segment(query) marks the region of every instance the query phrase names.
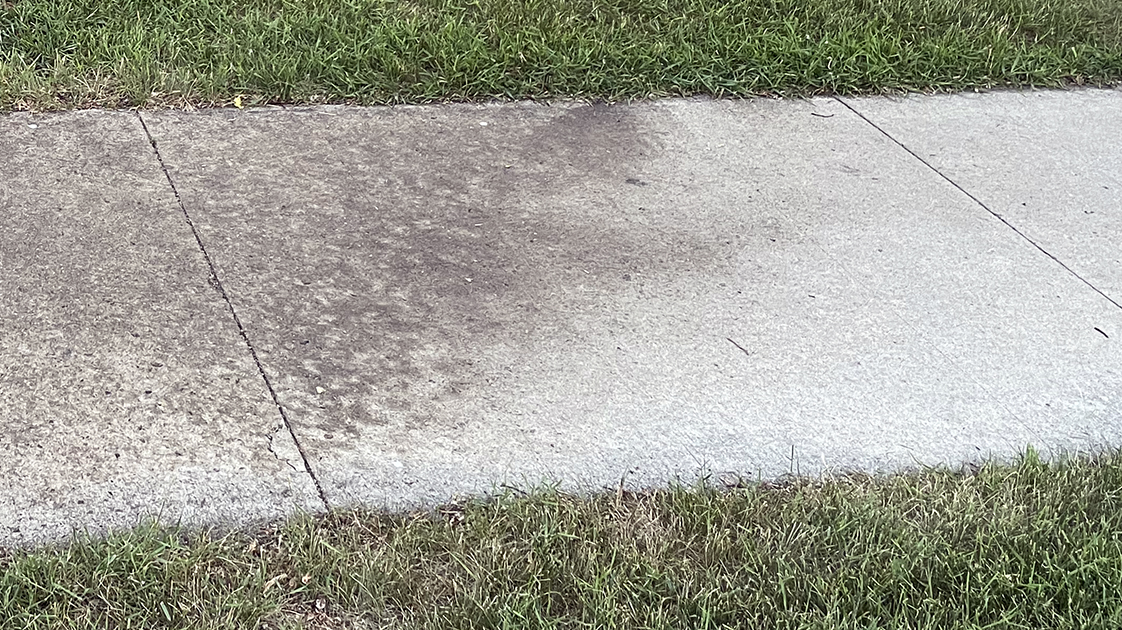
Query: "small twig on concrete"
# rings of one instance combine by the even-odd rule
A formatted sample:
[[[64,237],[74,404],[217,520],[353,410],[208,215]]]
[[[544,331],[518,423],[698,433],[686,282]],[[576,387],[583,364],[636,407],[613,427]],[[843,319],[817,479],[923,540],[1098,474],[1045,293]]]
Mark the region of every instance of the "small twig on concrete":
[[[727,340],[743,352],[748,356],[752,356],[752,353],[739,344],[735,341],[730,338],[725,337]]]

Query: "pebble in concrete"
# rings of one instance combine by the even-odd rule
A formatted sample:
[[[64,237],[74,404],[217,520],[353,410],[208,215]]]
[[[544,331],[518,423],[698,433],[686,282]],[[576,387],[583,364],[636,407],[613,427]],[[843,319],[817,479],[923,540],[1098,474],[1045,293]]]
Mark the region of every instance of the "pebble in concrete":
[[[132,525],[143,515],[161,515],[167,523],[208,524],[265,519],[321,505],[312,481],[215,284],[135,113],[77,112],[60,115],[14,114],[0,118],[0,361],[0,547],[63,539],[74,529],[99,531]]]

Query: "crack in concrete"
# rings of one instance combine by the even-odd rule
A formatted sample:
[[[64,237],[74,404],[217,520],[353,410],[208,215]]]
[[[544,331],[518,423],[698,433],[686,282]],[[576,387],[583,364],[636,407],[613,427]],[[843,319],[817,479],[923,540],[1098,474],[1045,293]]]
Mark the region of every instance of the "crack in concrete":
[[[1014,412],[1002,398],[996,395],[989,384],[964,368],[958,359],[949,354],[932,341],[928,335],[896,308],[890,308],[889,311],[895,319],[912,332],[925,343],[927,347],[947,364],[957,369],[959,373],[968,378],[1002,408],[1039,442],[1044,441],[1038,431],[1026,422],[1022,416]],[[909,153],[916,155],[889,135],[838,97],[832,97],[847,109]],[[853,282],[862,288],[871,299],[875,299],[876,292],[868,287],[867,283],[859,280],[843,265],[839,265],[839,269]],[[814,240],[816,246],[829,258],[837,262],[822,244]]]
[[[274,448],[274,439],[277,433],[285,429],[284,424],[279,424],[267,435],[268,443],[268,449],[278,461],[282,461],[295,471],[300,473],[300,470],[294,465],[290,459],[281,456]]]
[[[136,114],[180,209],[208,266],[210,273],[208,280],[220,293],[271,397],[282,419],[282,425],[268,435],[268,449],[278,460],[282,460],[299,472],[297,468],[289,461],[280,457],[273,447],[273,439],[280,428],[286,428],[300,455],[304,469],[313,482],[324,508],[329,510],[330,506],[320,481],[312,469],[306,453],[285,411],[249,337],[219,276],[215,265],[202,240],[198,230],[185,206],[157,145],[140,112]]]
[[[1066,271],[1116,307],[1122,310],[1122,303],[1114,299],[1082,276],[1019,229],[998,213],[918,154],[893,136],[840,97],[833,98],[879,132],[966,196],[983,209],[1001,222],[1019,236],[1059,265]]]

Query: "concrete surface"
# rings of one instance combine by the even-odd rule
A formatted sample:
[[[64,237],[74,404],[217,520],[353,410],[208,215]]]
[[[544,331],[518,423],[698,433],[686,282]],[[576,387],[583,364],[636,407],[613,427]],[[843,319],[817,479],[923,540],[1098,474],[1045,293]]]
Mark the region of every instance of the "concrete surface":
[[[634,105],[527,104],[376,108],[318,108],[143,112],[144,127],[124,114],[92,113],[37,117],[4,117],[0,197],[11,225],[50,225],[94,203],[99,221],[82,240],[36,226],[33,238],[0,235],[0,285],[7,296],[22,281],[35,291],[0,327],[0,436],[19,436],[40,410],[68,410],[44,435],[66,443],[81,434],[98,447],[134,437],[133,426],[168,427],[147,434],[227,462],[209,477],[155,449],[132,468],[97,469],[106,492],[134,497],[127,514],[166,504],[165,514],[226,522],[231,513],[166,502],[198,474],[199,490],[229,483],[228,506],[247,499],[245,518],[317,505],[288,421],[330,505],[418,506],[507,484],[558,482],[569,488],[659,485],[673,478],[873,470],[1011,456],[1029,443],[1048,453],[1122,444],[1122,309],[1110,301],[1122,233],[1121,196],[1095,191],[1095,224],[1079,227],[1067,203],[1086,205],[1086,189],[1116,181],[1122,143],[1085,145],[1069,140],[1094,131],[1058,113],[1092,101],[1105,118],[1122,109],[1122,91],[1074,91],[1016,98],[1010,95],[795,101],[668,100]],[[1048,134],[1017,136],[987,124],[1028,104],[1063,122],[1048,154],[1064,175],[1021,182],[1016,150],[1039,152]],[[173,391],[180,413],[73,401],[82,377],[130,387],[144,379]],[[35,145],[46,127],[80,129],[81,124],[105,125],[121,139],[110,148],[89,148],[85,170],[61,183],[44,181],[78,142]],[[46,499],[46,486],[22,482],[0,487],[2,523],[35,509],[43,537],[82,520]],[[136,321],[154,330],[165,371],[139,375],[113,340]],[[62,496],[89,475],[53,468],[7,439],[3,461],[31,479],[58,477]],[[98,363],[76,368],[56,358],[51,331],[66,324]],[[1035,185],[1039,211],[1021,226],[986,209]],[[132,297],[121,311],[64,313],[61,307],[102,291]],[[72,274],[26,282],[8,259],[47,268],[107,269],[78,282]],[[1085,250],[1060,237],[1076,227],[1099,239]],[[101,526],[108,499],[94,496],[86,522]],[[963,147],[940,134],[972,127]],[[192,432],[187,411],[210,420]],[[285,451],[278,459],[267,451],[267,435]],[[52,313],[55,322],[41,322],[22,312]],[[0,529],[0,543],[29,539]],[[117,242],[135,232],[143,248]],[[50,289],[69,292],[43,307]],[[210,263],[220,282],[207,286]]]
[[[872,122],[965,189],[987,207],[1116,302],[1122,303],[1122,153],[1122,108],[1117,90],[1003,92],[914,99],[863,99],[858,109]]]
[[[315,510],[321,503],[220,295],[208,281],[210,275],[134,113],[80,112],[53,116],[12,115],[0,119],[0,397],[0,545],[64,538],[74,527],[97,530],[134,524],[140,514],[160,514],[166,521],[192,524],[267,519],[289,512],[296,506]]]

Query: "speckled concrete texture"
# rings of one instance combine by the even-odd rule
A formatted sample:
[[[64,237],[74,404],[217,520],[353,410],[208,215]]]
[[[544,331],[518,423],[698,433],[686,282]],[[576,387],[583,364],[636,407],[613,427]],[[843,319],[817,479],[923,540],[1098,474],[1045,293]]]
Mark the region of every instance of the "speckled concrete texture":
[[[1115,301],[1122,304],[1122,89],[1078,89],[1062,91],[1014,91],[903,99],[852,99],[848,100],[871,121],[957,184]]]
[[[1011,456],[1029,444],[1046,453],[1122,446],[1122,180],[1122,91],[1074,90],[846,100],[665,100],[627,105],[517,103],[358,109],[341,107],[4,115],[0,124],[0,547],[61,539],[74,529],[105,531],[154,515],[169,523],[236,525],[324,507],[317,482],[331,505],[417,506],[510,484],[559,483],[567,488],[640,487],[710,475],[721,479],[857,469],[874,471]]]
[[[979,319],[994,331],[1007,329],[1016,334],[993,334],[985,350],[961,358],[988,367],[987,387],[1028,422],[1040,443],[1078,448],[1087,441],[1118,445],[1114,427],[1122,413],[1122,403],[1111,387],[1122,368],[1118,345],[1122,332],[1115,316],[1122,301],[1122,90],[1075,89],[1062,91],[1012,91],[932,97],[847,99],[861,115],[972,198],[977,207],[1002,218],[990,222],[1022,236],[1022,240],[1103,294],[1083,304],[1035,271],[1007,261],[1006,269],[1020,276],[1021,293],[996,287],[988,294],[975,296]],[[1031,312],[1024,303],[1031,300],[1043,305],[1064,304],[1047,313],[1028,318],[1017,314]],[[1026,341],[1047,339],[1048,351],[1034,351]],[[991,278],[996,286],[1005,279],[996,273]],[[1002,367],[1023,362],[1017,370]],[[1033,413],[1043,405],[1048,413]]]
[[[707,475],[759,475],[851,469],[877,470],[1008,456],[1029,443],[1046,452],[1118,444],[1122,438],[1122,311],[838,100],[805,101],[670,100],[630,105],[520,104],[351,109],[339,107],[144,113],[153,138],[330,502],[397,506],[429,503],[507,483],[559,482],[567,487],[640,486]]]
[[[20,545],[63,538],[76,529],[99,531],[135,524],[143,516],[160,515],[164,521],[198,525],[262,520],[321,506],[316,489],[215,283],[135,113],[77,112],[58,115],[12,114],[0,119],[0,545]]]

